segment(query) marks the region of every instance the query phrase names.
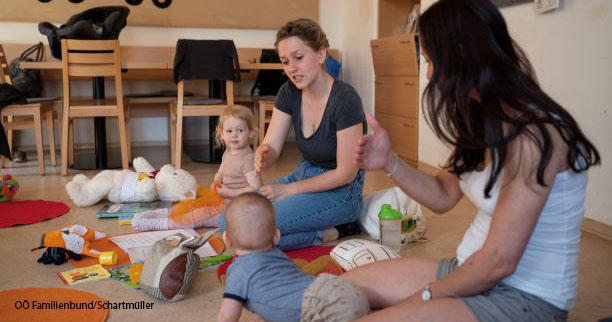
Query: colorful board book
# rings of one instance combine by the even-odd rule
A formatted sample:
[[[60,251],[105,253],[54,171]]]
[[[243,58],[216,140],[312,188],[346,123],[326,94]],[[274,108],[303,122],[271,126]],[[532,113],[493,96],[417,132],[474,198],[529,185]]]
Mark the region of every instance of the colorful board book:
[[[97,218],[109,218],[130,217],[139,212],[150,210],[168,208],[172,208],[172,202],[168,201],[158,201],[154,202],[143,202],[120,204],[109,203],[104,206],[100,209],[96,215]]]
[[[57,273],[57,275],[60,279],[66,285],[73,285],[87,282],[109,278],[111,275],[102,265],[98,264],[90,266]]]
[[[131,289],[136,290],[140,289],[140,286],[132,281],[130,276],[129,273],[130,269],[130,265],[126,265],[128,266],[122,266],[109,269],[110,274],[113,278],[121,283]]]

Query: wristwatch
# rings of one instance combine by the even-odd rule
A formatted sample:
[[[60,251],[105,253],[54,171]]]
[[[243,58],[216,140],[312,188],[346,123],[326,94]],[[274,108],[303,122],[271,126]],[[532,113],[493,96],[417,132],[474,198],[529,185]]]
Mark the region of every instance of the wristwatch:
[[[421,292],[421,297],[422,301],[427,301],[431,300],[432,297],[431,288],[432,283],[430,283],[426,285],[422,293]]]

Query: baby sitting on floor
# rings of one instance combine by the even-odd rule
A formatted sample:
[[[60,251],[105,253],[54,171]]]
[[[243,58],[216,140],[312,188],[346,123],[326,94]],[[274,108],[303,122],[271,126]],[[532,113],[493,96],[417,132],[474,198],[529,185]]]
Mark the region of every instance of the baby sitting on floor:
[[[223,155],[221,165],[211,185],[211,191],[200,194],[196,200],[181,202],[169,209],[157,209],[135,214],[132,223],[133,229],[139,231],[185,228],[218,227],[218,215],[223,212],[230,200],[245,192],[254,191],[262,185],[261,175],[254,170],[254,154],[250,146],[257,140],[257,129],[255,129],[255,119],[251,111],[243,106],[235,105],[225,108],[217,124],[215,138],[218,144],[223,144],[226,149]]]
[[[244,306],[266,321],[352,321],[370,312],[368,300],[362,290],[343,279],[334,275],[322,273],[316,278],[303,272],[278,248],[274,247],[280,241],[280,232],[275,227],[275,215],[273,206],[266,198],[256,193],[245,193],[234,199],[227,208],[226,215],[227,229],[222,236],[227,246],[234,249],[238,256],[229,267],[227,274],[224,297],[218,317],[218,321],[238,321]]]

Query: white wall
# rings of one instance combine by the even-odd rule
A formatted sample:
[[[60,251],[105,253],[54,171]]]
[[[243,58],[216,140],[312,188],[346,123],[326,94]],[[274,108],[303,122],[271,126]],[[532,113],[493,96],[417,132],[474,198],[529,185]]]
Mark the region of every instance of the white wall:
[[[589,173],[588,195],[586,202],[586,217],[612,226],[612,165],[610,161],[612,157],[612,99],[612,0],[561,0],[561,8],[545,14],[535,14],[532,3],[502,8],[502,12],[507,22],[511,35],[525,50],[535,69],[542,88],[573,115],[589,139],[595,144],[602,156],[602,166],[593,168]],[[420,161],[433,165],[443,164],[449,152],[425,125],[421,115],[419,146]],[[425,68],[421,68],[421,90],[426,83],[424,72]],[[436,1],[421,0],[424,9]]]

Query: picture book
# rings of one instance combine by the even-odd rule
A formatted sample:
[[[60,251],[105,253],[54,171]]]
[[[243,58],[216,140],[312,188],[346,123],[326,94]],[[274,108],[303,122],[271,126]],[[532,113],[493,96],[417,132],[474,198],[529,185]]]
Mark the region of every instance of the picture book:
[[[150,210],[168,208],[172,208],[172,202],[168,201],[157,201],[155,202],[143,202],[120,204],[109,203],[104,206],[100,209],[96,215],[97,218],[119,218],[120,216],[127,217],[133,217],[134,214],[145,211]]]
[[[73,285],[93,281],[109,278],[111,275],[102,265],[98,264],[90,266],[57,273],[57,276],[61,279],[64,284],[69,285]]]
[[[109,269],[109,271],[111,275],[114,280],[118,281],[129,288],[135,290],[139,290],[140,288],[139,284],[132,282],[132,281],[129,274],[130,269],[130,265],[125,265],[127,266],[122,266]]]

